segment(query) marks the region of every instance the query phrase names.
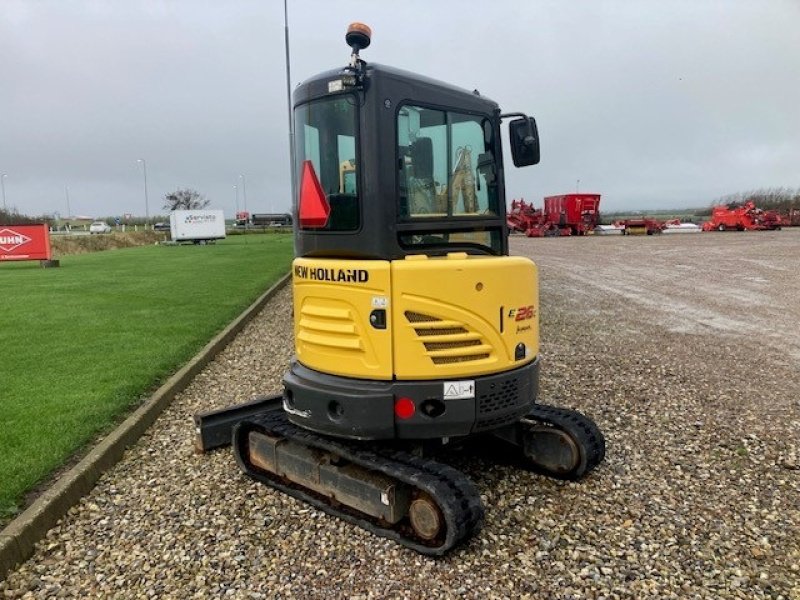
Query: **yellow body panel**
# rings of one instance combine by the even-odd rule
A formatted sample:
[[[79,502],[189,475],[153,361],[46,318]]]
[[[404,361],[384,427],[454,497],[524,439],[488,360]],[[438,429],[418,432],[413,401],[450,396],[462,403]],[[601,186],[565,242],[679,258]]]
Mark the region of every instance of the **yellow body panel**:
[[[539,353],[537,268],[530,260],[520,257],[477,257],[454,253],[442,258],[414,258],[392,262],[392,308],[394,359],[394,371],[396,379],[449,379],[501,372],[529,363]],[[527,350],[523,359],[515,360],[515,350],[521,342]]]
[[[376,380],[421,380],[466,378],[505,371],[531,362],[539,352],[537,268],[530,260],[519,257],[477,257],[453,252],[446,257],[434,258],[418,255],[394,262],[298,258],[293,264],[295,343],[298,360],[307,367],[333,375]],[[370,323],[370,313],[385,309],[386,329],[375,328]],[[517,348],[524,344],[524,356],[519,358]]]
[[[293,263],[294,317],[295,347],[298,360],[308,367],[329,374],[367,379],[386,380],[392,379],[391,318],[388,309],[390,297],[390,263],[386,261],[365,261],[297,258]],[[368,323],[371,311],[382,306],[387,307],[387,329],[375,329]]]

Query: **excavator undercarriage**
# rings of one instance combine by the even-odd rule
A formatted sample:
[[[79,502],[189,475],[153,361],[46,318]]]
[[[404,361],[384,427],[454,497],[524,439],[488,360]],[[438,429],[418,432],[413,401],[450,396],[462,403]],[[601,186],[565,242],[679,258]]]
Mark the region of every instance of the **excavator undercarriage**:
[[[458,439],[445,443],[369,442],[342,440],[320,435],[292,424],[282,408],[282,396],[275,396],[251,403],[196,416],[196,447],[201,452],[232,443],[237,463],[248,476],[380,536],[391,539],[422,554],[442,555],[477,532],[482,526],[484,510],[477,488],[465,474],[433,458],[439,448],[460,444]],[[536,403],[523,420],[483,435],[479,441],[471,439],[467,450],[480,448],[483,455],[504,454],[531,470],[561,479],[579,479],[603,461],[605,448],[603,435],[592,421],[575,411]],[[501,452],[486,452],[489,446]]]

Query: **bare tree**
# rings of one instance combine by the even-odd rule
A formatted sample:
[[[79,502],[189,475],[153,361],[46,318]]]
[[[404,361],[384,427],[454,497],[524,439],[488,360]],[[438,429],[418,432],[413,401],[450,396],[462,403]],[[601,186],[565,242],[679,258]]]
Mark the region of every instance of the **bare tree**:
[[[179,210],[193,210],[206,208],[211,202],[198,192],[192,189],[187,188],[185,189],[179,189],[165,196],[164,208],[170,211]]]

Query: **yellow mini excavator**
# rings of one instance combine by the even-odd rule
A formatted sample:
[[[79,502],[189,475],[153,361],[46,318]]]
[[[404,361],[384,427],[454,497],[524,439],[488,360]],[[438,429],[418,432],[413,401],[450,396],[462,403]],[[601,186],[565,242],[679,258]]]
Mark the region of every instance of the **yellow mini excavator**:
[[[444,447],[457,448],[481,435],[480,447],[505,446],[527,467],[563,479],[579,479],[597,466],[605,455],[604,437],[593,421],[576,411],[542,404],[537,401],[539,370],[538,281],[534,262],[508,254],[501,124],[506,117],[512,161],[517,168],[539,162],[539,140],[535,121],[521,113],[503,114],[496,103],[482,95],[401,70],[364,62],[358,53],[370,44],[370,28],[356,22],[345,35],[352,52],[349,64],[305,80],[294,92],[294,163],[298,183],[294,203],[296,256],[292,269],[295,351],[281,395],[196,416],[197,447],[202,450],[232,443],[238,465],[247,475],[320,509],[427,555],[441,555],[478,531],[485,513],[476,487],[464,474],[432,458]]]

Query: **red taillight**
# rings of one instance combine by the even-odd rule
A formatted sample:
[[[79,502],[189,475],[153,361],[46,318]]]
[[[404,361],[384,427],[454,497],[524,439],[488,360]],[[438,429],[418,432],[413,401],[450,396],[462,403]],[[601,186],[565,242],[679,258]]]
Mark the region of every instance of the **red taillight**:
[[[330,212],[330,206],[316,174],[311,160],[306,160],[303,164],[299,202],[299,219],[301,227],[319,228],[324,227],[327,223]]]
[[[395,415],[401,419],[408,419],[414,415],[416,408],[412,399],[405,397],[401,397],[396,400],[394,407]]]

